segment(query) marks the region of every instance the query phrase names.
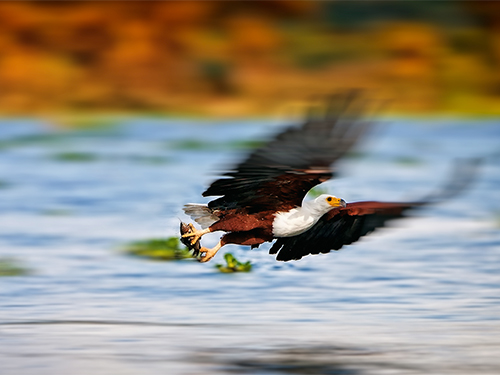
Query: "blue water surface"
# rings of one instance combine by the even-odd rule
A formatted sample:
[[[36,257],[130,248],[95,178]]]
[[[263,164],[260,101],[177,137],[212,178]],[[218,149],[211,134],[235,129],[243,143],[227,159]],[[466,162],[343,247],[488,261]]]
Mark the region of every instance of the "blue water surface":
[[[277,262],[264,245],[254,250],[232,245],[222,249],[212,262],[204,265],[195,261],[157,262],[125,256],[120,248],[130,241],[178,235],[179,219],[189,220],[182,212],[183,203],[209,201],[200,194],[220,171],[243,159],[250,141],[265,140],[282,126],[272,121],[196,121],[165,119],[128,119],[113,127],[80,131],[58,130],[42,120],[1,120],[0,125],[0,257],[17,260],[32,271],[27,275],[0,278],[0,374],[242,374],[500,374],[500,150],[500,126],[498,121],[393,119],[382,124],[360,144],[352,156],[339,162],[339,178],[321,187],[346,200],[416,200],[438,190],[452,173],[453,165],[467,158],[483,158],[476,178],[462,195],[416,212],[413,216],[380,230],[339,252],[306,257],[296,262]],[[251,273],[220,274],[213,264],[221,262],[226,248],[243,261],[249,260],[255,265]],[[219,234],[210,234],[203,240],[206,247],[215,244]]]

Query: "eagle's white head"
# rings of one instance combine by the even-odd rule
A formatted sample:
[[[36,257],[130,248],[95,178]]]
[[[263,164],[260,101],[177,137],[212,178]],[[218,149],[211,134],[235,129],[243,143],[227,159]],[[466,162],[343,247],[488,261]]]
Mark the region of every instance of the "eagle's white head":
[[[308,202],[307,207],[309,211],[315,212],[321,216],[329,211],[333,208],[340,207],[346,207],[346,203],[343,199],[335,197],[336,196],[326,194],[322,194],[313,200]]]

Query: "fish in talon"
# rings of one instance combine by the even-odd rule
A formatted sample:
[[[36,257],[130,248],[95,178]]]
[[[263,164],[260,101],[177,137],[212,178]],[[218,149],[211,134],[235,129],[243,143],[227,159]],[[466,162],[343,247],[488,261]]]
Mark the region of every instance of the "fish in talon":
[[[192,237],[184,237],[184,235],[193,233],[196,229],[194,228],[193,224],[187,224],[181,221],[180,224],[180,235],[181,233],[180,241],[191,251],[193,251],[193,256],[197,257],[200,254],[201,246],[199,237],[196,241],[192,242]]]

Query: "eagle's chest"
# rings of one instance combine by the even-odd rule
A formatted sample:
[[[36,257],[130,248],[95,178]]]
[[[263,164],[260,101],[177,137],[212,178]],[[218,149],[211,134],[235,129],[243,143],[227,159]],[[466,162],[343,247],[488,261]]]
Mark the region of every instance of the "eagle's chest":
[[[294,208],[289,211],[276,213],[273,222],[273,235],[276,237],[290,237],[298,235],[305,232],[313,226],[319,219],[306,212],[300,208]]]

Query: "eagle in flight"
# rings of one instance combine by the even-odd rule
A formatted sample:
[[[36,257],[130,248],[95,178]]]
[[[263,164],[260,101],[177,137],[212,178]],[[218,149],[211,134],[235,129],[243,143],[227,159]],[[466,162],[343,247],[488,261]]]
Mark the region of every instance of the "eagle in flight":
[[[368,201],[349,203],[332,195],[323,194],[312,200],[304,200],[305,196],[313,187],[334,177],[336,173],[334,163],[345,155],[370,127],[370,122],[362,115],[366,104],[356,92],[331,96],[325,112],[319,116],[312,113],[302,125],[287,128],[261,147],[255,150],[244,160],[211,184],[202,196],[219,196],[207,204],[186,204],[183,211],[201,226],[201,230],[195,229],[194,225],[181,223],[181,240],[201,262],[206,262],[213,258],[220,248],[227,244],[247,245],[254,248],[265,242],[275,241],[270,250],[270,254],[277,254],[276,259],[281,261],[296,260],[310,254],[327,253],[357,241],[363,236],[384,225],[387,220],[403,217],[407,210],[450,197],[461,191],[471,176],[474,162],[462,163],[444,190],[423,200],[411,202],[386,202]],[[212,249],[200,246],[200,237],[214,231],[226,232]]]

